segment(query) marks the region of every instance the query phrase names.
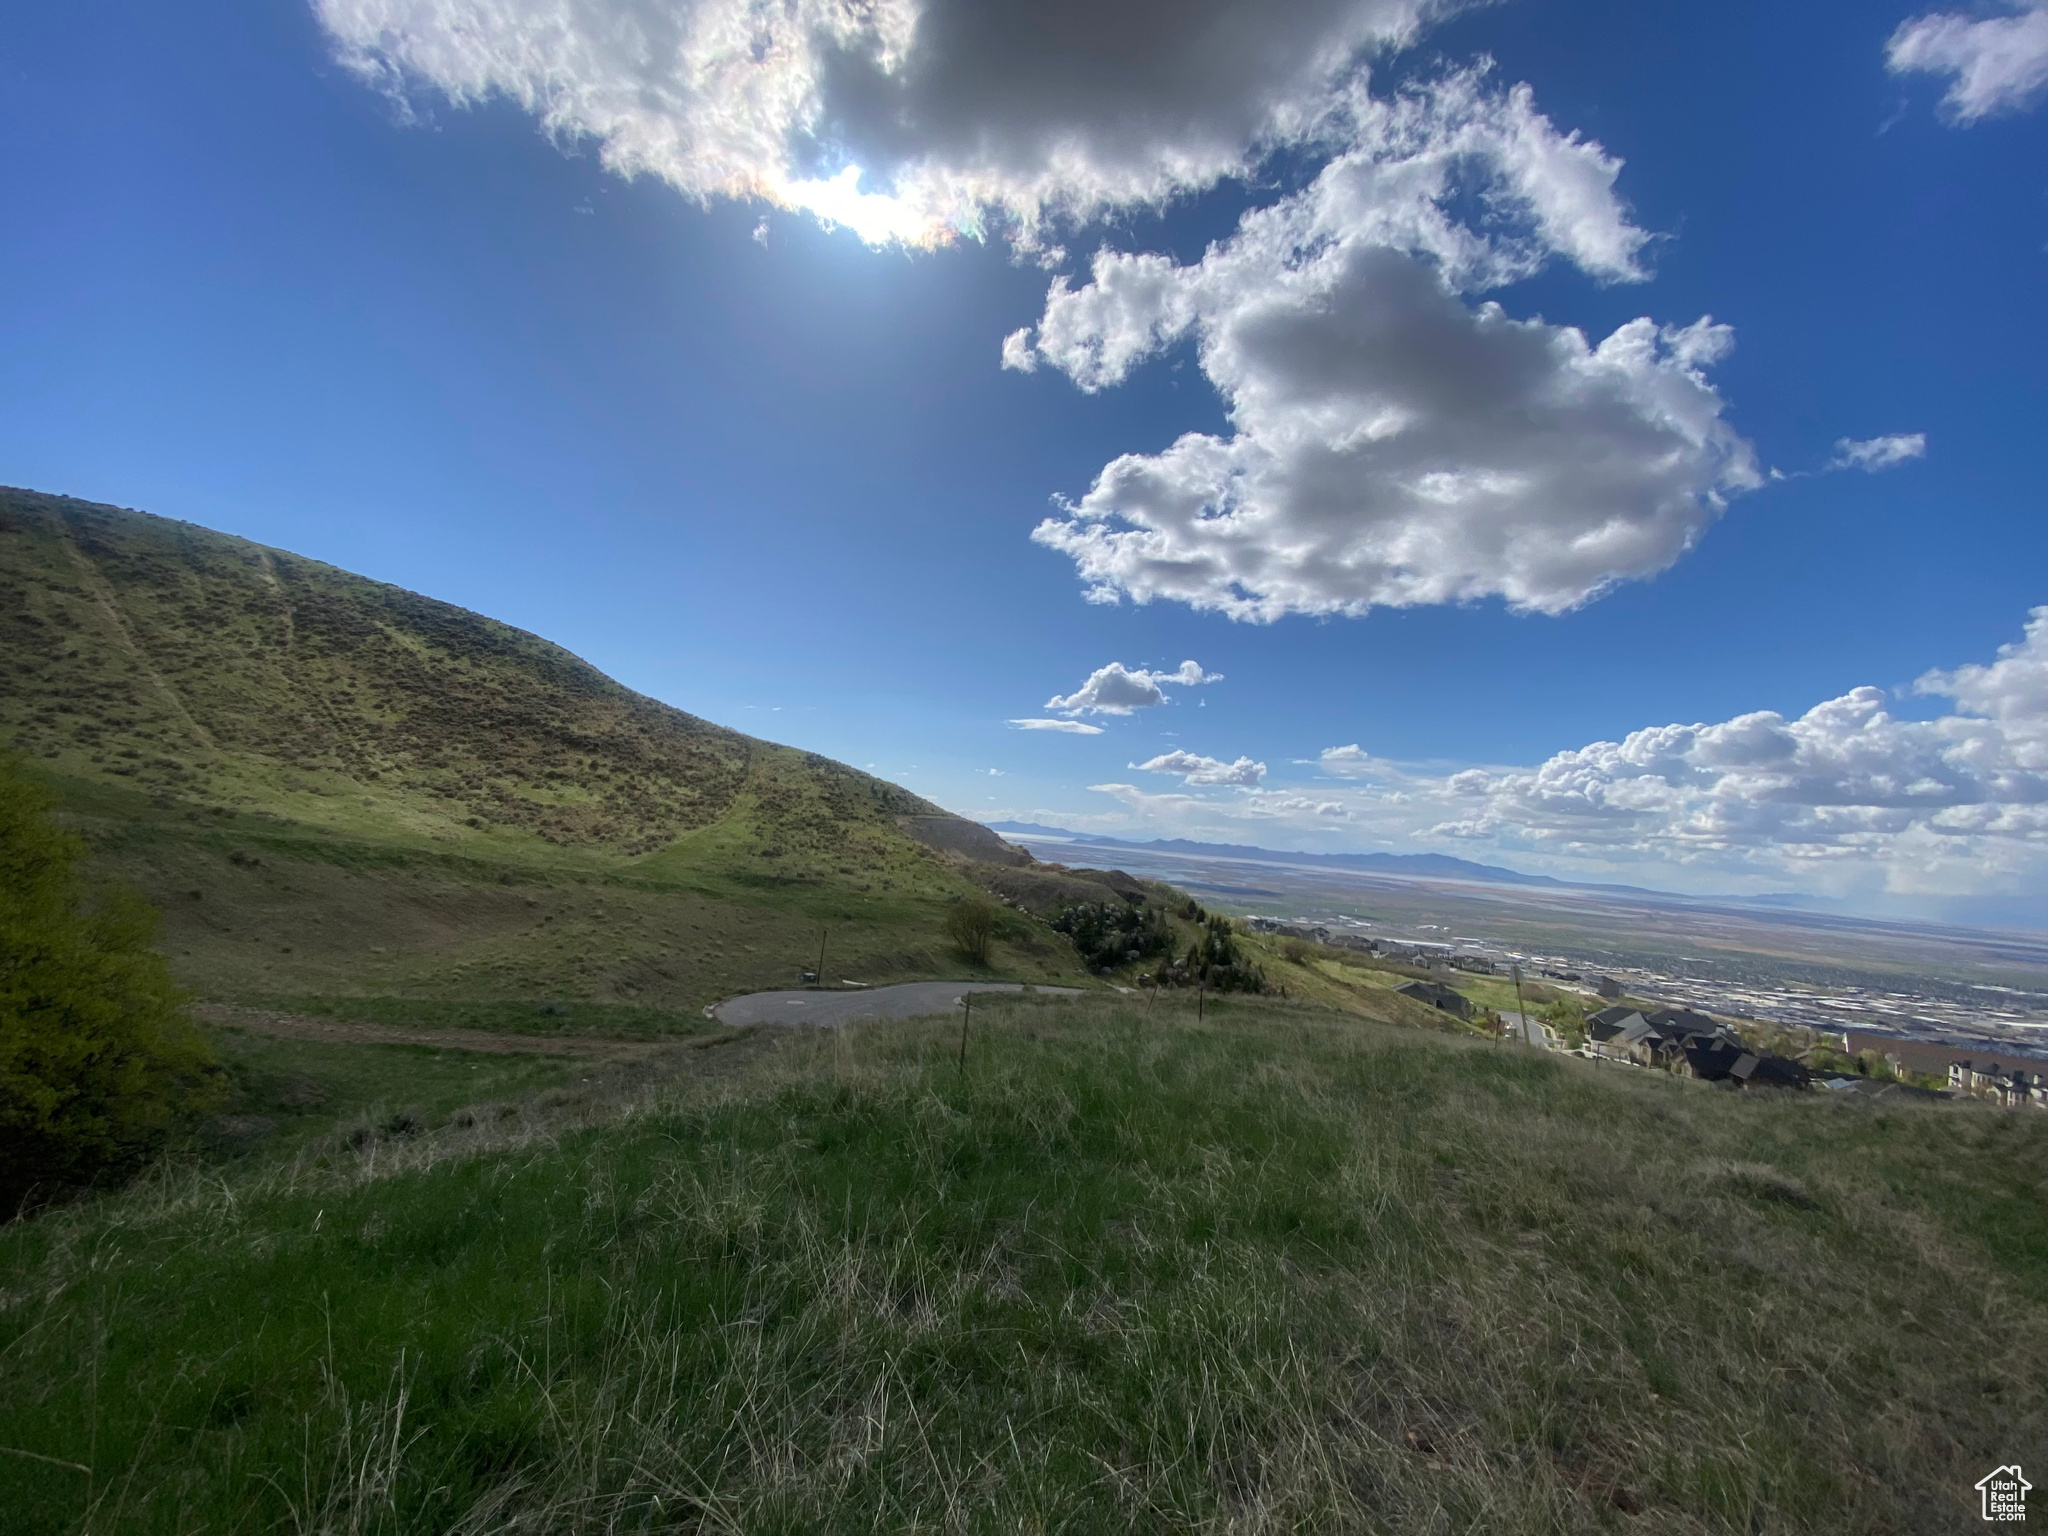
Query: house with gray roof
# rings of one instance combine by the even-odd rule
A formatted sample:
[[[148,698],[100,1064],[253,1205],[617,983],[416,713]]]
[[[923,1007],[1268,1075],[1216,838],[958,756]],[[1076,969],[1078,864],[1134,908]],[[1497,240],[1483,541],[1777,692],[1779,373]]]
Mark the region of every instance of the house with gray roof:
[[[1434,981],[1412,980],[1393,989],[1396,993],[1462,1019],[1469,1019],[1473,1008],[1469,1000],[1454,989]]]

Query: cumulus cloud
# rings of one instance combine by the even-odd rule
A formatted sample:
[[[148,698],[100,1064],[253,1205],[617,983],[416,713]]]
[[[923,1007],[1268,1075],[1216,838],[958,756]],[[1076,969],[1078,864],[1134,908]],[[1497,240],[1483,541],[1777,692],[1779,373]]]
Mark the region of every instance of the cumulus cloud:
[[[1352,821],[1354,810],[1338,801],[1255,787],[1243,788],[1226,800],[1182,792],[1154,793],[1123,782],[1088,785],[1089,791],[1109,795],[1147,823],[1183,832],[1208,830],[1232,837],[1244,835],[1246,822],[1266,823],[1265,832],[1328,821]]]
[[[1027,730],[1048,731],[1089,736],[1103,734],[1103,728],[1074,719],[1046,718],[1019,718],[1008,721],[1013,727]]]
[[[1792,717],[1760,710],[1717,722],[1658,725],[1558,753],[1539,765],[1422,770],[1370,754],[1355,743],[1331,747],[1304,765],[1324,782],[1306,787],[1227,782],[1234,765],[1184,752],[1134,766],[1183,775],[1184,786],[1159,794],[1126,784],[1090,786],[1119,800],[1128,814],[1161,831],[1238,840],[1287,832],[1311,843],[1342,824],[1345,845],[1456,848],[1562,874],[1611,878],[1620,871],[1658,883],[1706,890],[1798,888],[1831,895],[1974,896],[2039,890],[2048,878],[2048,605],[2033,610],[2021,639],[2001,647],[1993,661],[1928,672],[1912,686],[1912,696],[1949,701],[1932,719],[1913,719],[1878,687],[1858,687]]]
[[[1223,680],[1221,674],[1207,672],[1194,660],[1187,660],[1172,672],[1129,669],[1116,661],[1096,670],[1074,693],[1049,699],[1044,707],[1073,715],[1088,714],[1128,715],[1139,709],[1157,707],[1166,703],[1165,685],[1193,687]]]
[[[2048,94],[2048,0],[2031,0],[2007,14],[1975,17],[1951,12],[1931,13],[1903,22],[1886,44],[1887,67],[1894,74],[1924,72],[1950,77],[1941,106],[1943,115],[1954,124],[1968,125],[1993,114],[2025,110]]]
[[[429,89],[465,106],[500,96],[520,104],[559,139],[594,141],[607,166],[624,176],[655,175],[693,198],[760,198],[846,226],[872,242],[932,243],[981,231],[992,215],[1029,239],[1045,217],[1158,201],[1243,171],[1273,147],[1313,134],[1327,101],[1366,51],[1408,39],[1435,5],[1428,0],[1112,0],[1050,6],[1018,0],[523,0],[313,0],[348,66],[401,97]]]
[[[1556,613],[1673,563],[1722,511],[1729,495],[1761,483],[1751,448],[1730,429],[1705,370],[1733,344],[1731,331],[1706,319],[1679,328],[1634,319],[1595,343],[1574,327],[1520,319],[1472,295],[1528,276],[1560,257],[1603,281],[1638,281],[1646,235],[1631,223],[1613,188],[1621,165],[1597,144],[1554,128],[1524,87],[1498,91],[1483,70],[1458,73],[1385,102],[1356,90],[1341,113],[1344,148],[1300,192],[1244,214],[1235,232],[1194,262],[1101,250],[1083,287],[1055,279],[1036,328],[1004,344],[1010,367],[1054,366],[1090,392],[1118,384],[1142,361],[1187,340],[1230,415],[1231,434],[1187,433],[1160,454],[1125,454],[1104,467],[1087,493],[1034,531],[1036,541],[1071,556],[1095,601],[1173,599],[1249,621],[1501,596],[1518,609]]]
[[[1267,772],[1266,764],[1243,756],[1230,763],[1182,750],[1175,750],[1131,766],[1136,770],[1178,775],[1190,786],[1228,786],[1254,788],[1261,784]]]
[[[1875,473],[1926,455],[1926,437],[1924,433],[1886,435],[1866,440],[1844,438],[1837,440],[1829,469],[1853,468]]]
[[[2048,608],[2036,608],[2021,640],[2002,648],[1996,662],[1928,673],[1913,691],[1951,699],[1957,710],[1930,720],[1901,719],[1878,688],[1858,687],[1791,720],[1765,710],[1714,724],[1666,725],[1559,754],[1534,770],[1470,770],[1429,784],[1430,799],[1462,808],[1433,831],[1577,854],[1636,854],[1725,868],[1757,868],[1795,874],[1802,868],[1845,863],[1885,877],[1896,888],[1970,887],[2022,864],[2039,869],[2048,850]]]
[[[1758,475],[1750,449],[1728,426],[1706,369],[1731,345],[1726,327],[1633,320],[1603,338],[1507,310],[1482,296],[1563,260],[1611,284],[1642,281],[1650,241],[1616,193],[1621,160],[1539,112],[1527,87],[1499,88],[1484,66],[1375,98],[1367,68],[1459,0],[1109,0],[1088,6],[996,0],[313,0],[346,66],[402,101],[516,102],[562,142],[590,144],[616,174],[656,176],[694,199],[747,198],[805,212],[877,244],[996,237],[1054,263],[1060,234],[1092,219],[1258,175],[1283,153],[1320,170],[1304,189],[1255,210],[1199,261],[1103,251],[1082,283],[1056,278],[1039,320],[1002,340],[1005,367],[1060,370],[1086,390],[1113,387],[1143,360],[1190,341],[1232,421],[1228,436],[1190,432],[1162,453],[1119,456],[1033,537],[1073,558],[1093,601],[1172,599],[1250,619],[1499,597],[1519,609],[1554,613],[1671,564]]]
[[[1327,775],[1340,778],[1359,778],[1372,776],[1387,767],[1357,744],[1353,743],[1323,749],[1314,763]]]

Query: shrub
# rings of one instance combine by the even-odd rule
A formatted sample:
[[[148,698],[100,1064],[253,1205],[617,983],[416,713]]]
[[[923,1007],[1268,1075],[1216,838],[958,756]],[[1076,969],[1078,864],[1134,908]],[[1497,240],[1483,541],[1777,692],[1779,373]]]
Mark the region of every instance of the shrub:
[[[1130,902],[1077,903],[1064,909],[1050,923],[1054,930],[1067,936],[1084,964],[1094,970],[1108,970],[1164,952],[1172,947],[1172,934],[1157,910],[1136,901]]]
[[[970,895],[963,897],[949,909],[945,922],[947,936],[965,957],[977,964],[988,964],[997,918],[995,905],[983,897]]]
[[[1155,983],[1162,986],[1196,986],[1219,992],[1265,992],[1267,983],[1262,968],[1243,958],[1236,949],[1231,922],[1221,915],[1210,915],[1183,957],[1161,962],[1154,974]]]
[[[0,759],[0,1221],[12,1217],[30,1201],[110,1180],[132,1169],[158,1146],[180,1118],[214,1098],[225,1081],[182,1012],[184,1001],[163,958],[151,949],[158,916],[136,892],[112,888],[89,898],[78,875],[86,846],[50,821],[48,796]]]

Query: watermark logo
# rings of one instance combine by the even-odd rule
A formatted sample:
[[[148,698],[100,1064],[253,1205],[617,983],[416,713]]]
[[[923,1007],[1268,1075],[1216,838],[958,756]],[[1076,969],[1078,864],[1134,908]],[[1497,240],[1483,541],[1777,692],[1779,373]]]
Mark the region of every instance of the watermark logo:
[[[1980,1493],[1982,1519],[1988,1522],[2022,1523],[2026,1519],[2025,1498],[2032,1485],[2026,1481],[2019,1463],[1999,1467],[1979,1481],[1975,1486]]]

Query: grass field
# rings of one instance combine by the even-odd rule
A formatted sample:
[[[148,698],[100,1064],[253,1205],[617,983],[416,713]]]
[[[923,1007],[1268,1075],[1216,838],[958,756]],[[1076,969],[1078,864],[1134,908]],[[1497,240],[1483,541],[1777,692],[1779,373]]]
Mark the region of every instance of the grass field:
[[[410,1045],[359,1045],[270,1039],[230,1029],[206,1031],[233,1084],[233,1095],[197,1133],[201,1149],[216,1156],[240,1154],[274,1155],[325,1135],[408,1127],[415,1133],[443,1127],[455,1111],[483,1102],[522,1097],[544,1089],[579,1083],[593,1076],[590,1063],[555,1057],[502,1056]]]
[[[433,1124],[376,1132],[361,1115],[287,1154],[212,1163],[0,1232],[0,1504],[15,1531],[1396,1531],[1919,1532],[1967,1528],[1976,1477],[2042,1450],[2048,1337],[2048,1117],[1754,1096],[1267,1001],[1211,1000],[1202,1025],[1174,998],[979,1004],[965,1072],[950,1018],[674,1055],[676,1062],[452,1109],[461,1077],[421,1087]]]

